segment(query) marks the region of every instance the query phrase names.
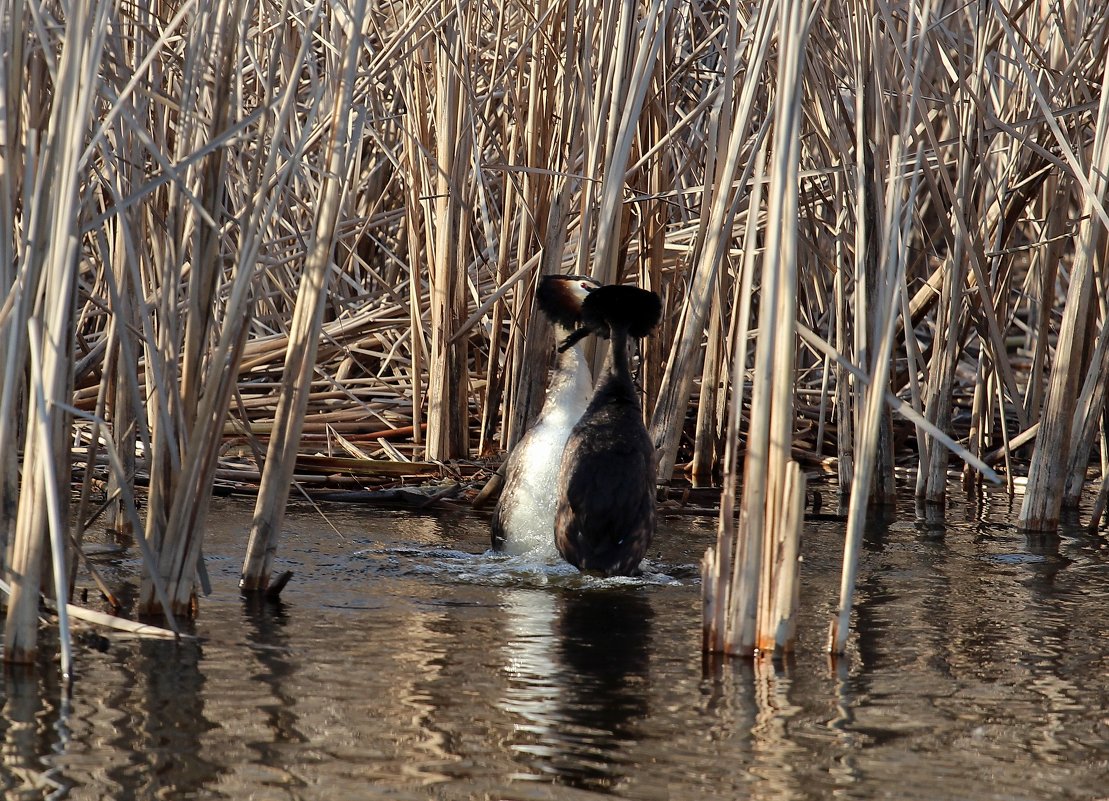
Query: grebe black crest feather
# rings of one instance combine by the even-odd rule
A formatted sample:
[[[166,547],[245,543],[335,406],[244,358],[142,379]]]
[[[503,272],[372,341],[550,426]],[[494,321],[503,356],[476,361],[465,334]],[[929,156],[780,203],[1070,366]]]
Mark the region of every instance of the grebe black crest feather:
[[[589,294],[582,303],[580,314],[581,326],[564,339],[560,346],[560,351],[573,345],[588,335],[593,334],[608,339],[611,331],[619,331],[636,338],[645,337],[656,327],[661,317],[662,307],[661,299],[656,293],[629,286],[612,285],[601,287]]]
[[[636,338],[646,337],[655,327],[661,318],[662,307],[661,300],[656,293],[634,287],[613,285],[601,287],[584,299],[581,310],[581,318],[584,326],[603,336],[609,336],[608,331],[623,331]]]

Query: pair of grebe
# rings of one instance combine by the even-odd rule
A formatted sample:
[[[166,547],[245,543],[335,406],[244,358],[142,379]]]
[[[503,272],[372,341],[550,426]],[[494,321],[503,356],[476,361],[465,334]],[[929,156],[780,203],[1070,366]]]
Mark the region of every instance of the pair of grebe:
[[[594,280],[578,276],[545,276],[536,293],[540,308],[554,323],[560,341],[558,363],[551,377],[546,400],[537,421],[513,450],[506,465],[504,488],[493,515],[492,532],[493,547],[517,553],[544,547],[553,539],[559,553],[580,570],[608,576],[635,574],[655,531],[655,451],[643,424],[640,400],[629,369],[629,339],[646,336],[657,324],[661,315],[661,301],[655,293],[628,286],[599,286]],[[579,342],[590,334],[610,340],[610,347],[595,389]]]

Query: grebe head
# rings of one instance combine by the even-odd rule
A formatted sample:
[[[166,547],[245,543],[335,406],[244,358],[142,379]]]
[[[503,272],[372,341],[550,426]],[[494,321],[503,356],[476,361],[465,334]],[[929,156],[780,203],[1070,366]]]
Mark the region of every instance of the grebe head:
[[[609,285],[595,289],[582,301],[580,314],[581,324],[559,346],[559,351],[564,351],[588,335],[592,334],[609,339],[613,331],[619,331],[636,338],[647,336],[661,320],[662,300],[656,293],[631,286]]]
[[[583,324],[581,316],[583,304],[587,297],[601,286],[599,282],[587,276],[573,275],[545,275],[541,279],[535,296],[540,308],[549,319],[557,325],[571,332]]]

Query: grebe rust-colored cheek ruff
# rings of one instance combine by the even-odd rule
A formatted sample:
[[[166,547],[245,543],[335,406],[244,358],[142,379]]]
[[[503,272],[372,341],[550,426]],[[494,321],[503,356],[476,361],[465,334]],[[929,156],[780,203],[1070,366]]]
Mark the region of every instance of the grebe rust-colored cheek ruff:
[[[582,324],[582,310],[584,302],[591,293],[602,286],[596,281],[589,277],[574,275],[548,275],[541,279],[536,292],[536,301],[543,314],[554,324],[568,330],[573,330]]]

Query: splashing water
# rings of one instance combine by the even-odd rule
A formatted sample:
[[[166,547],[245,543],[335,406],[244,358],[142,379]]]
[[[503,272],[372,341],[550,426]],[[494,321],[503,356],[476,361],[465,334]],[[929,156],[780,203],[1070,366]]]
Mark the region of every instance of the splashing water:
[[[521,553],[513,554],[489,550],[479,554],[447,548],[399,546],[384,546],[362,549],[351,554],[354,558],[371,559],[383,566],[383,572],[425,575],[462,583],[504,587],[543,587],[550,586],[591,589],[671,585],[679,586],[689,583],[680,576],[697,574],[694,565],[668,565],[646,560],[641,564],[642,574],[633,577],[619,576],[606,578],[582,573],[562,559],[554,549],[541,545]]]

